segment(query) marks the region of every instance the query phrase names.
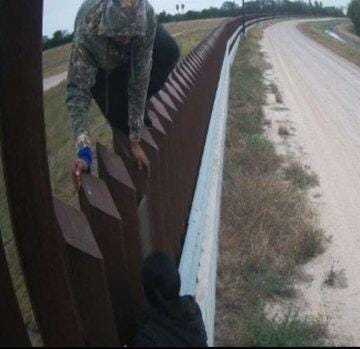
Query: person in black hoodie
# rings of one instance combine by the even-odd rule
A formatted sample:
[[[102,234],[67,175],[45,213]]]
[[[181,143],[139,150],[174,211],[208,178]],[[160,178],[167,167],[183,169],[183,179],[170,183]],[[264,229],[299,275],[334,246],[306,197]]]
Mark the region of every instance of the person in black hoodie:
[[[133,347],[207,347],[207,337],[201,311],[193,296],[179,296],[181,283],[179,273],[177,267],[165,253],[155,253],[147,258],[144,263],[142,273],[142,281],[146,297],[151,307],[144,322],[139,328],[136,336],[130,346]]]

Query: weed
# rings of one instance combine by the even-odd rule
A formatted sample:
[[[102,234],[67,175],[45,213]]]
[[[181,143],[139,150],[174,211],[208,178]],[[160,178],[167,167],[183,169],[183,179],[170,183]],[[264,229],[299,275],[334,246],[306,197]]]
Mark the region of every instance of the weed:
[[[322,197],[322,194],[320,193],[315,193],[313,196],[314,199],[318,199]]]
[[[272,91],[275,96],[276,100],[276,102],[280,104],[283,103],[283,99],[281,94],[279,90],[277,85],[275,83],[271,83],[271,85],[270,86]]]
[[[260,266],[248,265],[244,267],[242,272],[242,276],[248,288],[249,292],[256,292],[263,297],[269,297],[271,298],[275,296],[286,297],[293,297],[295,293],[291,283],[292,277],[288,275],[282,275],[278,273],[274,272],[268,270],[267,266]]]
[[[278,134],[285,137],[290,136],[290,132],[286,126],[284,125],[280,125],[278,128]]]
[[[319,185],[319,179],[316,173],[312,172],[309,173],[309,170],[304,167],[300,162],[291,162],[289,166],[285,169],[285,178],[290,181],[296,186],[301,189],[308,189]]]
[[[333,264],[330,270],[325,276],[324,284],[330,287],[331,287],[335,286],[336,278],[336,274],[334,264]]]
[[[256,347],[318,347],[326,345],[324,339],[327,335],[326,326],[321,320],[309,318],[301,319],[297,311],[289,310],[284,319],[279,320],[275,317],[271,319],[267,319],[264,315],[256,316],[252,316],[247,319],[246,323],[252,343],[251,344]]]
[[[338,271],[335,270],[335,263],[333,263],[330,270],[325,276],[323,284],[329,287],[335,288],[344,289],[348,287],[348,281],[346,277],[345,271],[346,270],[342,269]]]
[[[272,124],[272,120],[268,119],[264,119],[263,122],[264,125],[267,126],[271,126]]]

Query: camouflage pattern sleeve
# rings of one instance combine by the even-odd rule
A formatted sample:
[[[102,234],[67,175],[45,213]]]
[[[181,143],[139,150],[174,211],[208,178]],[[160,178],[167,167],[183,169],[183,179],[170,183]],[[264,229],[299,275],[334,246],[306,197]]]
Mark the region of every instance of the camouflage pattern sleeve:
[[[133,51],[133,65],[128,87],[129,109],[129,128],[130,132],[129,137],[132,142],[140,142],[140,134],[143,124],[147,94],[150,78],[152,63],[152,56],[156,30],[156,20],[154,20],[146,36],[137,38],[134,40],[132,49]]]
[[[88,118],[88,113],[92,97],[90,90],[94,86],[96,79],[97,68],[86,48],[80,41],[74,41],[71,54],[67,82],[67,90],[66,101],[71,120],[77,149],[80,149],[90,145]]]

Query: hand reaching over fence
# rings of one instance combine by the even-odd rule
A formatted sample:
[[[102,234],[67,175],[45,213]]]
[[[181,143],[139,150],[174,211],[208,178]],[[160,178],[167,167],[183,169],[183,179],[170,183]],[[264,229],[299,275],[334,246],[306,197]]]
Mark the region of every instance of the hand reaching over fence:
[[[149,177],[150,174],[150,163],[145,153],[138,142],[131,142],[131,147],[130,149],[138,168],[140,171],[144,169],[143,168],[144,166],[146,170]]]
[[[86,161],[81,158],[78,158],[73,161],[71,165],[71,172],[74,185],[77,190],[79,190],[81,186],[81,174],[84,172],[89,172],[90,168],[90,166]]]

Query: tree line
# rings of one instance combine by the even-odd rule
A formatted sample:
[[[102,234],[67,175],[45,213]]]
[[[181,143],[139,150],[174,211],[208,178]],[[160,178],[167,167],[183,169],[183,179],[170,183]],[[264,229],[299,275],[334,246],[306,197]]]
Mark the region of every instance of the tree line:
[[[258,0],[256,1],[245,1],[244,8],[244,12],[248,14],[260,13],[267,14],[313,15],[314,16],[333,16],[338,17],[344,15],[341,9],[333,6],[323,6],[322,1],[313,1],[309,0],[308,2],[301,1],[277,0]],[[225,17],[231,17],[240,16],[242,13],[242,8],[238,2],[232,1],[226,1],[220,8],[212,7],[199,11],[188,11],[183,14],[170,14],[163,11],[158,15],[158,21],[161,23],[165,23],[177,21],[201,19]]]
[[[52,38],[46,37],[48,36],[43,36],[42,40],[43,48],[44,51],[55,47],[61,46],[68,43],[71,43],[73,39],[73,33],[69,33],[66,31],[58,30],[56,31],[55,31]]]
[[[354,25],[354,28],[357,34],[360,35],[360,0],[352,0],[348,8],[348,17],[350,18]]]
[[[308,0],[308,2],[301,1],[277,0],[257,0],[255,1],[245,1],[244,10],[246,14],[254,14],[258,13],[269,14],[311,15],[316,16],[330,16],[335,17],[344,16],[342,9],[332,6],[325,7],[321,1],[316,1]],[[188,11],[184,13],[170,14],[163,11],[158,14],[158,23],[165,23],[179,21],[226,17],[234,17],[239,16],[243,13],[242,8],[239,4],[234,1],[225,1],[220,8],[212,7],[199,11]],[[66,31],[59,30],[54,33],[52,38],[43,36],[43,50],[45,50],[66,44],[72,42],[73,38],[73,33],[70,34]],[[353,2],[360,3],[360,0],[353,0]]]

